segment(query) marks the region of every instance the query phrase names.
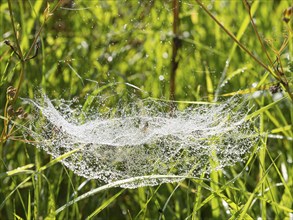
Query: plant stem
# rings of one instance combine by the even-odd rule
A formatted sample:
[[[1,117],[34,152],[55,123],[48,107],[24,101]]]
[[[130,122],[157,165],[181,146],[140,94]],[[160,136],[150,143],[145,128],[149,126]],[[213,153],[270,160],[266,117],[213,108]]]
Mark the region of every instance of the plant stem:
[[[173,12],[173,32],[172,51],[171,65],[170,84],[170,100],[175,100],[175,98],[176,82],[175,84],[176,73],[178,66],[179,62],[177,58],[178,56],[178,51],[180,47],[181,42],[178,36],[179,30],[179,24],[180,22],[179,17],[180,5],[179,0],[173,0],[172,4]]]
[[[15,23],[12,10],[11,1],[12,0],[8,0],[8,5],[10,17],[13,29],[14,36],[18,51],[18,53],[20,57],[21,60],[23,60],[23,54],[18,40],[17,33],[15,26]]]
[[[244,5],[248,12],[252,26],[257,37],[259,42],[260,42],[261,45],[263,50],[265,53],[269,61],[271,66],[273,66],[273,63],[269,55],[261,38],[258,31],[257,30],[256,26],[252,17],[250,4],[249,4],[247,0],[243,0]]]
[[[46,22],[49,18],[49,15],[44,21],[38,31],[35,37],[34,38],[33,42],[31,46],[25,56],[24,60],[26,61],[26,60],[30,59],[29,56],[34,48],[36,44],[43,29]],[[59,0],[58,2],[53,9],[49,12],[47,12],[51,14],[54,13],[56,9],[60,6],[63,1],[64,0]]]

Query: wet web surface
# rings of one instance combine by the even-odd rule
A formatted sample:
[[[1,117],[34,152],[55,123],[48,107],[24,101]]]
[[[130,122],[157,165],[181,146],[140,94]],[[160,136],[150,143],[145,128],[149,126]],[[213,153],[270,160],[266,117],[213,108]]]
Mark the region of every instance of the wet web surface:
[[[98,179],[106,183],[130,178],[143,177],[133,182],[124,184],[121,187],[134,188],[149,185],[156,185],[161,183],[179,181],[184,177],[200,177],[203,173],[207,176],[213,170],[217,170],[243,161],[245,156],[255,144],[258,138],[251,122],[244,119],[247,113],[246,105],[248,101],[240,102],[236,97],[220,104],[210,105],[195,105],[183,110],[166,111],[166,103],[152,100],[136,100],[132,103],[106,112],[100,112],[90,116],[82,111],[81,107],[73,107],[71,101],[59,100],[51,100],[44,95],[41,99],[29,100],[36,110],[30,124],[24,133],[31,133],[29,139],[33,138],[37,147],[44,150],[55,158],[75,149],[81,148],[76,152],[61,162],[78,175],[91,179]],[[146,176],[151,178],[142,178]]]

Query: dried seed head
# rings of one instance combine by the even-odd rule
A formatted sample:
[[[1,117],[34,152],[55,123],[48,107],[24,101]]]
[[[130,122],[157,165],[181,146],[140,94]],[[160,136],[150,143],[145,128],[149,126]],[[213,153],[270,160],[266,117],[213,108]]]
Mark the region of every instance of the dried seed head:
[[[282,89],[279,83],[275,85],[274,85],[269,88],[270,92],[273,94],[280,92],[282,92]]]
[[[8,40],[4,40],[4,43],[9,46],[11,45],[10,41]]]
[[[293,6],[290,7],[284,10],[283,15],[283,21],[287,23],[289,22],[291,18],[293,13],[292,14],[293,10]]]
[[[7,114],[9,117],[13,117],[15,113],[12,105],[9,105],[7,109]]]
[[[26,112],[17,116],[19,119],[26,119],[28,115]]]
[[[20,107],[16,110],[15,114],[16,112],[16,116],[17,114],[18,116],[23,114],[24,111],[22,107]]]
[[[10,85],[7,89],[7,92],[6,92],[8,100],[10,101],[14,99],[16,94],[17,89],[11,86]]]
[[[28,113],[26,112],[25,111],[22,115],[22,118],[25,119],[28,117]]]

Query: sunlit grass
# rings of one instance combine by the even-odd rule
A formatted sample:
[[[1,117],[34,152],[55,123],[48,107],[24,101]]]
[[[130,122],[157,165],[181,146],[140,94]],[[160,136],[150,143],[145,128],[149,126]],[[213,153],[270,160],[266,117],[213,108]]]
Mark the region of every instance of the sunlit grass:
[[[250,107],[253,111],[246,116],[248,120],[254,119],[254,130],[260,134],[258,143],[252,148],[245,161],[213,173],[209,179],[203,175],[198,178],[190,178],[178,183],[169,183],[156,186],[125,190],[96,180],[88,180],[74,174],[59,162],[73,152],[53,158],[30,143],[36,140],[25,140],[19,128],[28,125],[33,111],[19,97],[34,99],[40,89],[52,98],[77,99],[85,112],[98,106],[94,97],[107,101],[99,111],[106,112],[110,109],[114,115],[121,103],[129,103],[131,94],[137,97],[166,100],[170,97],[169,79],[172,48],[172,1],[76,1],[74,6],[69,2],[58,5],[57,1],[48,5],[41,1],[1,1],[0,9],[1,22],[0,35],[0,106],[1,123],[0,152],[0,219],[87,219],[258,219],[289,219],[293,214],[292,193],[293,189],[292,142],[293,111],[288,88],[292,93],[292,56],[293,50],[292,31],[292,16],[286,11],[292,4],[291,0],[277,1],[253,1],[250,11],[254,19],[254,28],[244,1],[203,1],[203,5],[216,19],[211,18],[199,5],[200,1],[183,1],[180,10],[180,34],[181,46],[178,57],[179,64],[176,75],[176,99],[179,109],[183,109],[195,102],[202,103],[221,102],[225,96],[246,95],[251,98]],[[282,20],[284,15],[291,20],[287,23]],[[225,27],[226,31],[216,23],[215,19]],[[8,86],[14,86],[17,90],[11,89],[7,92]]]

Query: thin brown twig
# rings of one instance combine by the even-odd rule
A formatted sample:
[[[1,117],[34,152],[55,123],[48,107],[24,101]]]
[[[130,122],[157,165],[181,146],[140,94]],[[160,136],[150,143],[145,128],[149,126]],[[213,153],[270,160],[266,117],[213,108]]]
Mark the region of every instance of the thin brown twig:
[[[5,40],[4,43],[10,47],[12,51],[16,54],[19,60],[21,60],[21,57],[17,51],[14,47],[10,42],[9,40]]]
[[[176,73],[179,63],[178,58],[178,53],[180,46],[181,43],[179,37],[178,38],[179,30],[179,26],[180,22],[179,17],[180,5],[179,0],[173,0],[172,4],[173,10],[173,32],[172,51],[171,65],[170,82],[170,100],[175,100],[176,82],[175,83]]]

